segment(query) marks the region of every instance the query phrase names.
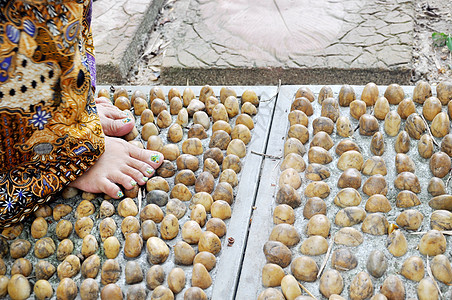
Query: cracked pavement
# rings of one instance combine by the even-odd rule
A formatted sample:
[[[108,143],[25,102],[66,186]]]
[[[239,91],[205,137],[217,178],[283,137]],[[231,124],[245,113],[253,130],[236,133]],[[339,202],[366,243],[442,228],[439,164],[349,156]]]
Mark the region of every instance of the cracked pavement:
[[[302,0],[295,3],[291,0],[235,1],[191,0],[188,11],[176,17],[183,19],[176,22],[168,32],[167,38],[172,41],[163,61],[163,81],[168,84],[183,84],[187,78],[197,83],[195,73],[209,72],[212,84],[223,84],[227,68],[240,68],[247,84],[249,70],[256,70],[259,80],[254,79],[253,84],[272,84],[278,79],[274,76],[283,75],[286,84],[299,84],[300,76],[304,84],[323,82],[340,84],[344,82],[342,75],[354,71],[361,71],[362,75],[350,74],[356,83],[365,83],[372,80],[380,84],[388,84],[396,80],[401,84],[409,83],[411,72],[413,21],[413,6],[410,0],[398,0],[391,3],[366,0],[355,0],[339,1],[335,0],[319,1]],[[319,77],[309,72],[313,70],[324,70]]]
[[[93,3],[93,9],[92,28],[96,53],[97,78],[98,84],[113,83],[123,82],[132,65],[135,63],[142,53],[147,42],[155,20],[163,4],[164,0],[118,0],[114,1],[104,0],[99,0]]]
[[[100,68],[120,65],[115,73],[122,76],[136,67],[145,48],[144,42],[153,43],[160,38],[170,45],[165,49],[161,65],[161,83],[168,85],[185,85],[188,79],[191,84],[231,85],[276,84],[280,78],[283,84],[342,84],[350,81],[356,84],[365,84],[372,81],[378,84],[409,84],[412,71],[414,12],[413,0],[376,1],[372,0],[326,0],[322,1],[308,0],[239,0],[232,2],[228,0],[186,0],[168,1],[170,9],[161,16],[170,19],[157,30],[151,31],[152,24],[159,24],[155,17],[151,20],[145,11],[151,6],[163,7],[155,0],[150,4],[143,0],[120,0],[112,4],[105,0],[99,0],[94,3],[103,9],[95,15],[93,28],[102,31],[101,35],[95,35],[97,57]],[[100,75],[104,83],[115,78]],[[140,29],[142,33],[139,38],[131,37]],[[141,69],[146,67],[146,62],[142,63]]]

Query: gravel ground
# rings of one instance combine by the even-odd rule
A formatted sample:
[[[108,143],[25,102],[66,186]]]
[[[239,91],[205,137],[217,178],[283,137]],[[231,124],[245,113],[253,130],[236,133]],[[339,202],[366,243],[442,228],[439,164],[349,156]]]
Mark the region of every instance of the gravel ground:
[[[433,46],[432,41],[432,33],[437,32],[442,32],[448,34],[452,34],[452,2],[443,0],[432,0],[428,1],[420,0],[415,0],[415,27],[414,38],[413,61],[413,73],[412,80],[413,84],[419,80],[423,79],[431,84],[435,84],[448,79],[452,79],[452,54],[446,46],[442,47]]]

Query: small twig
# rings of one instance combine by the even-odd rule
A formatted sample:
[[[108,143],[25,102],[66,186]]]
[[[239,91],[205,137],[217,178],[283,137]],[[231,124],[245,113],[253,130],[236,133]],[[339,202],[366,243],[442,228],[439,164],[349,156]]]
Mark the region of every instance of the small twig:
[[[439,145],[434,138],[430,130],[430,128],[427,122],[422,114],[420,114],[420,116],[424,122],[426,127],[429,134],[432,139],[433,143],[438,147],[439,147]]]
[[[321,275],[329,259],[330,254],[334,244],[334,235],[332,235],[331,238],[331,243],[328,248],[326,255],[323,262],[322,263],[321,267],[317,276],[317,279],[320,278]]]
[[[276,169],[279,165],[280,165],[281,161],[280,159],[277,164],[275,166],[272,171],[272,174],[276,174],[274,173]]]
[[[358,125],[354,130],[355,133],[359,128],[361,126]]]
[[[283,158],[280,156],[276,156],[263,153],[258,152],[251,150],[251,153],[257,155],[264,156],[262,157],[267,157],[273,159],[279,159]]]
[[[417,235],[425,234],[428,232],[423,231],[425,232],[410,232],[410,234]],[[452,237],[452,231],[438,231],[441,233],[447,235],[451,235]]]
[[[439,70],[441,69],[441,65],[437,58],[435,57],[437,56],[434,56],[434,60],[436,68]]]
[[[449,176],[446,182],[446,189],[448,189],[450,180],[451,180],[452,176],[452,168],[451,168],[448,174]]]
[[[347,271],[351,270],[351,269],[335,265],[333,267],[341,271]]]
[[[141,211],[142,204],[142,200],[143,194],[142,196],[142,191],[141,186],[139,189],[137,199],[138,197],[138,211],[139,209],[138,213],[142,212]]]
[[[154,40],[152,45],[150,46],[152,47],[148,47],[148,49],[142,54],[140,58],[144,57],[145,56],[146,56],[152,52],[153,52],[152,50],[156,44],[158,39],[160,38],[158,37],[157,36]]]
[[[308,295],[316,300],[318,299],[306,288],[299,282],[297,280],[297,282],[299,285]]]
[[[263,103],[272,101],[277,98],[278,95],[281,87],[281,79],[279,79],[278,84],[277,90],[275,94],[276,95],[274,95],[268,99],[266,100],[262,100],[259,102]]]
[[[424,14],[428,16],[437,18],[442,17],[436,13],[432,11],[424,11]]]
[[[430,30],[431,31],[436,32],[436,30],[427,24],[423,24],[420,26],[422,26]]]
[[[439,293],[441,300],[443,296],[441,291],[437,283],[432,274],[432,273],[429,262],[429,256],[427,253],[427,272],[429,276],[433,282]]]

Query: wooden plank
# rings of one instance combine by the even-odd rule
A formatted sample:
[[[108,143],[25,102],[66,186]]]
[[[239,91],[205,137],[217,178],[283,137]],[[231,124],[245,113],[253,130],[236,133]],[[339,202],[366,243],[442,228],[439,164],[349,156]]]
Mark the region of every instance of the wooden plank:
[[[220,259],[217,265],[217,278],[213,286],[212,299],[234,299],[234,294],[238,281],[238,277],[242,264],[242,259],[245,248],[250,219],[257,189],[261,166],[263,158],[257,155],[251,154],[251,150],[258,152],[264,152],[270,128],[270,122],[275,102],[274,100],[260,104],[258,113],[254,130],[252,140],[247,147],[247,155],[244,162],[240,182],[233,206],[233,213],[229,223],[227,236],[235,238],[234,244],[230,247],[223,245],[220,255]],[[276,92],[276,87],[248,87],[259,94],[262,99],[270,99]]]
[[[256,299],[261,289],[261,271],[266,261],[263,251],[263,246],[268,239],[273,226],[272,221],[272,214],[273,198],[276,192],[277,184],[275,184],[277,177],[274,177],[279,173],[277,170],[280,160],[265,158],[255,206],[256,208],[253,212],[248,241],[236,296],[236,299]],[[266,150],[266,154],[278,156],[282,156],[284,142],[288,120],[286,115],[292,99],[288,89],[282,86],[276,104],[274,115],[274,121],[270,132],[268,146]]]

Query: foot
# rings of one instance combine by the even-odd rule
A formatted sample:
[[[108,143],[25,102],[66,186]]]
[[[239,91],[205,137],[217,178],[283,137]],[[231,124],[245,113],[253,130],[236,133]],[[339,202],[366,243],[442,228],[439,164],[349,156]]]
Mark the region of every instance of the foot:
[[[156,169],[162,164],[164,158],[161,153],[149,150],[141,149],[121,139],[107,136],[105,139],[105,152],[93,166],[89,170],[76,180],[69,184],[83,191],[94,193],[104,193],[117,200],[123,196],[120,185],[126,190],[131,190],[136,184],[144,185],[150,177],[154,174]]]
[[[135,125],[134,118],[127,113],[119,109],[115,106],[111,104],[110,100],[104,97],[100,97],[95,99],[97,109],[100,120],[104,133],[108,136],[121,137],[127,134],[132,130]]]

